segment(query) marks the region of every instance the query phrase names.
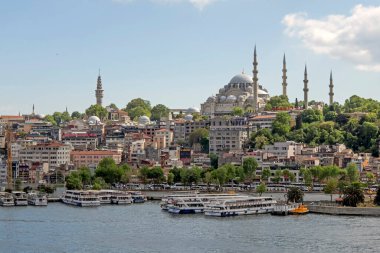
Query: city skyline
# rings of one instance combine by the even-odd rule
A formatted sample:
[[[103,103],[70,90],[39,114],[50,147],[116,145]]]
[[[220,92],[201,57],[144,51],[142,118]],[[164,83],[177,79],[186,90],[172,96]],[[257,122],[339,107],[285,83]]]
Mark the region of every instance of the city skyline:
[[[373,43],[380,34],[379,28],[369,27],[363,31],[371,31],[371,36],[364,37],[362,41],[355,39],[337,46],[337,42],[341,42],[346,28],[359,18],[363,26],[371,22],[376,23],[380,7],[373,5],[375,1],[347,1],[343,4],[329,1],[329,7],[318,4],[305,4],[300,1],[285,4],[277,1],[126,1],[101,0],[97,1],[67,1],[63,3],[44,1],[25,3],[4,3],[2,19],[5,27],[2,33],[3,56],[0,62],[3,77],[2,84],[0,114],[30,113],[34,103],[37,113],[51,113],[55,111],[64,111],[66,106],[71,111],[84,111],[94,100],[97,74],[100,66],[104,92],[103,105],[114,103],[123,108],[131,99],[138,97],[150,100],[152,104],[161,103],[173,108],[200,107],[201,103],[229,81],[231,77],[245,69],[245,73],[252,73],[253,45],[257,44],[259,83],[265,86],[272,96],[282,94],[282,57],[285,52],[287,63],[287,90],[291,103],[296,97],[302,100],[303,74],[304,63],[308,65],[309,100],[329,101],[329,82],[331,68],[334,76],[335,100],[341,103],[352,94],[380,99],[372,90],[379,81],[379,53]],[[352,37],[365,34],[351,32]],[[335,30],[344,31],[333,37]],[[255,15],[251,16],[251,9],[256,9]],[[321,35],[316,36],[314,31],[319,31]],[[98,21],[99,16],[106,17]],[[272,10],[274,2],[277,6]]]

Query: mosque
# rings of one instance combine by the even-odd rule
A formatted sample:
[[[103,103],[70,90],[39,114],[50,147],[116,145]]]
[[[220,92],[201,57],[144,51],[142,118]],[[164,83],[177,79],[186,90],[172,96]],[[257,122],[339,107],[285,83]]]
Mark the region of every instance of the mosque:
[[[209,116],[218,116],[232,114],[234,107],[239,107],[248,112],[255,112],[265,107],[266,103],[270,98],[268,91],[262,86],[258,84],[258,78],[257,76],[258,72],[257,67],[258,63],[257,61],[256,46],[254,50],[253,73],[253,77],[243,72],[240,74],[234,76],[229,82],[229,83],[219,90],[219,93],[214,96],[209,97],[205,103],[201,104],[201,114]]]
[[[256,47],[255,45],[253,64],[253,76],[248,75],[243,72],[243,73],[236,75],[230,80],[228,84],[221,88],[217,94],[208,98],[205,102],[201,104],[201,113],[202,115],[214,117],[215,116],[230,115],[235,107],[239,107],[248,112],[253,112],[255,113],[264,110],[266,104],[270,98],[268,91],[263,86],[258,84],[258,70],[257,68],[258,64],[256,51]],[[304,84],[303,90],[304,94],[304,109],[308,109],[308,95],[309,91],[307,69],[305,65],[304,78],[303,82]],[[282,73],[282,95],[287,96],[287,74],[286,59],[284,54]],[[333,105],[334,99],[332,72],[330,74],[329,97],[329,105]]]

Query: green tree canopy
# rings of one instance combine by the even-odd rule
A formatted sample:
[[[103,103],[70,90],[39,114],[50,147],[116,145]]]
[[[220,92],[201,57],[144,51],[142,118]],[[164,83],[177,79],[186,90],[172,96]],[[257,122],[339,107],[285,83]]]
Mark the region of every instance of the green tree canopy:
[[[154,106],[151,111],[151,119],[154,120],[159,120],[163,117],[168,117],[169,113],[170,113],[170,109],[164,105],[162,104],[158,104]]]
[[[85,112],[88,117],[95,116],[100,117],[98,118],[103,119],[107,117],[108,113],[106,109],[100,105],[96,104],[95,105],[91,105]]]

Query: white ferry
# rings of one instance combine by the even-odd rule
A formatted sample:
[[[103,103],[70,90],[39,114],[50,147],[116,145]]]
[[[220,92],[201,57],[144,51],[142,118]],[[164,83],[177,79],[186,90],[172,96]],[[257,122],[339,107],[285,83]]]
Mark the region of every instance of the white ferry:
[[[214,200],[220,200],[224,199],[235,198],[240,195],[232,194],[197,194],[193,196],[178,197],[172,198],[171,202],[172,203],[167,205],[168,212],[178,214],[203,213],[204,212],[205,206]],[[241,198],[245,198],[245,196],[240,196]]]
[[[61,198],[62,202],[66,204],[84,207],[98,206],[100,205],[100,201],[98,197],[95,193],[91,191],[72,190],[68,190],[66,191],[65,191]]]
[[[160,205],[161,209],[164,211],[168,211],[169,206],[173,204],[173,200],[176,198],[185,197],[196,197],[197,195],[197,193],[185,193],[181,194],[178,194],[168,195],[162,198]]]
[[[274,209],[274,207],[277,202],[269,197],[247,197],[243,198],[235,198],[222,200],[218,201],[214,201],[207,205],[204,212],[206,216],[215,216],[222,217],[242,215],[246,215],[267,213],[271,213]]]
[[[114,191],[111,196],[111,204],[130,204],[134,201],[131,194],[127,192],[121,191]]]
[[[29,205],[40,206],[46,206],[48,205],[47,196],[44,194],[33,192],[29,193],[28,194],[28,203]]]
[[[99,199],[101,205],[102,204],[111,204],[111,198],[113,191],[111,190],[99,190],[101,191],[97,191],[95,192],[94,190],[95,195],[97,195]]]
[[[15,205],[13,196],[11,196],[13,195],[7,192],[0,192],[0,206],[13,206]]]
[[[13,191],[12,193],[14,200],[15,207],[16,206],[26,206],[28,205],[27,194],[25,192],[17,191]]]

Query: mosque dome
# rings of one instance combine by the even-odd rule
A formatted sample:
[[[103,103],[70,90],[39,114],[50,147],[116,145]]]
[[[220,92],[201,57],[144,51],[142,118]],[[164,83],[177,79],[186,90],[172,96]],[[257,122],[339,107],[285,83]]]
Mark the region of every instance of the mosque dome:
[[[246,97],[244,95],[240,95],[238,98],[239,101],[244,101]]]
[[[192,121],[193,119],[193,115],[189,114],[187,115],[183,118],[187,121]]]
[[[149,123],[150,123],[150,121],[149,117],[145,116],[140,116],[138,120],[138,123],[141,125],[145,125]]]
[[[235,102],[236,100],[236,96],[232,95],[229,95],[226,100],[229,102]]]
[[[90,118],[89,116],[88,123],[91,125],[95,125],[101,123],[100,119],[98,118],[100,117],[95,116],[91,116]]]
[[[37,114],[36,116],[37,118],[42,120],[43,118],[44,120],[45,116],[44,114]]]
[[[258,90],[258,95],[267,95],[269,94],[265,91],[261,89]]]
[[[198,113],[201,111],[197,108],[195,107],[191,107],[187,109],[187,113]]]
[[[240,83],[246,83],[251,84],[253,83],[252,78],[252,77],[246,74],[242,73],[242,74],[235,75],[230,81],[229,83],[231,84]]]
[[[216,101],[216,97],[214,96],[212,96],[208,98],[207,101],[208,102],[215,102]]]
[[[220,96],[220,102],[224,102],[226,100],[226,96]]]

